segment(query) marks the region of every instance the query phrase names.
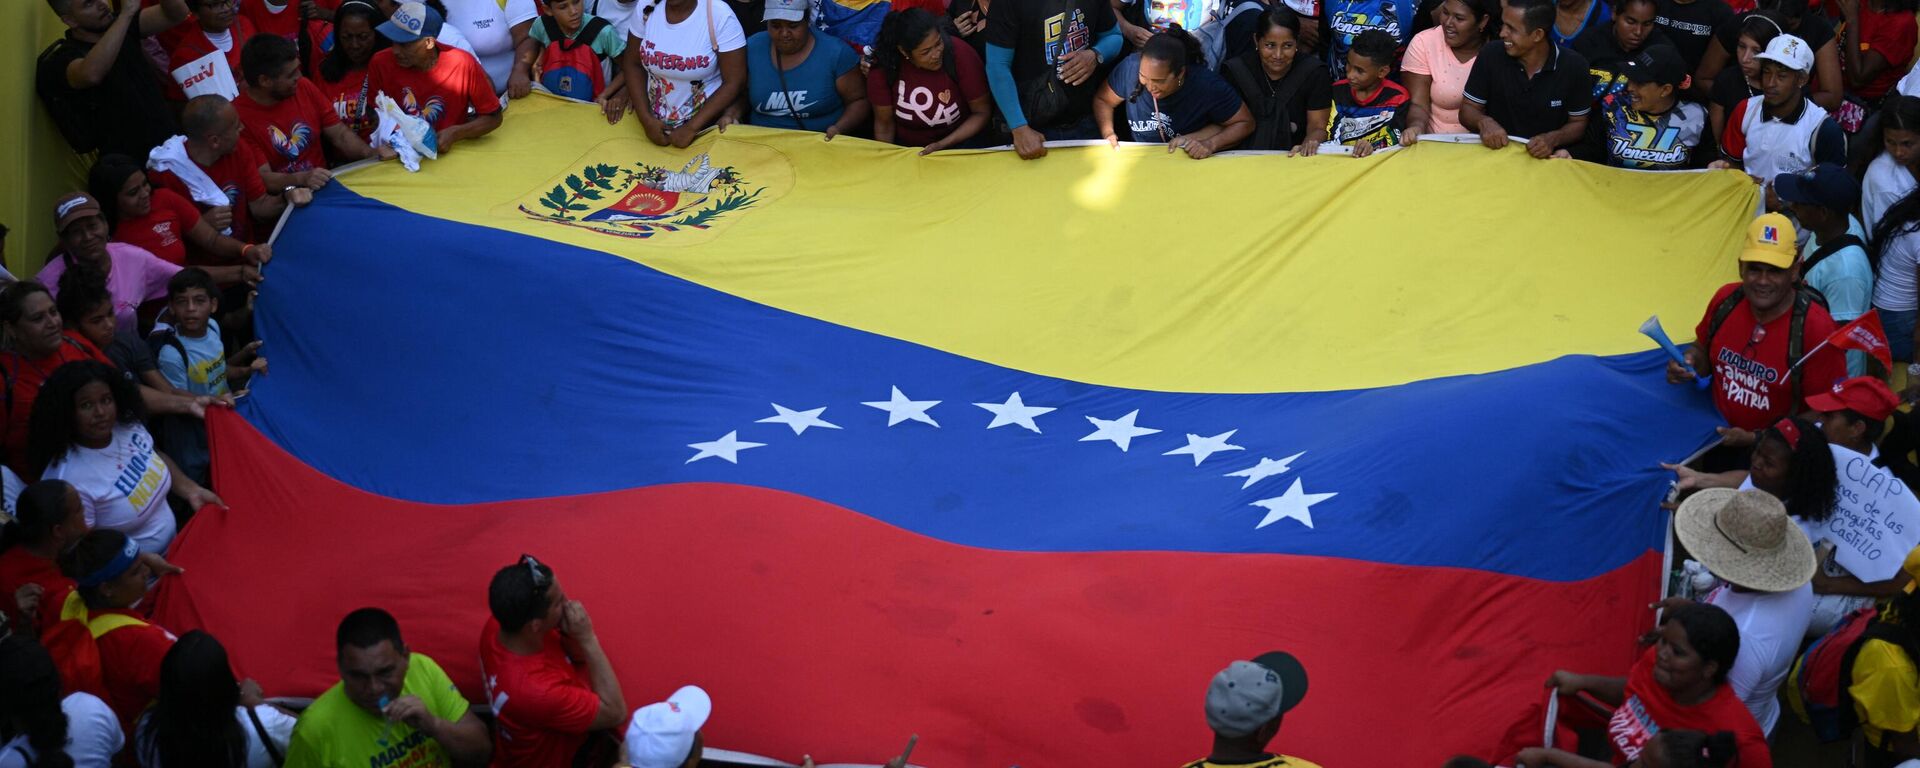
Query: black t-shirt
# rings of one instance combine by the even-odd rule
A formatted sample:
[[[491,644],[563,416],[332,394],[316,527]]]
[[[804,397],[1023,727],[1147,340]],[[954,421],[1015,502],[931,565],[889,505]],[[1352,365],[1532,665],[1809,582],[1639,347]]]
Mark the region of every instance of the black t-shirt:
[[[1737,64],[1730,64],[1715,77],[1709,96],[1711,102],[1730,112],[1739,103],[1760,94],[1759,90],[1750,86]]]
[[[1660,0],[1657,9],[1656,22],[1685,61],[1688,73],[1697,70],[1708,43],[1717,30],[1735,17],[1725,0],[1695,0],[1683,3],[1676,0]]]
[[[65,136],[78,153],[97,148],[102,154],[115,153],[144,159],[150,150],[178,132],[176,120],[163,95],[160,78],[166,75],[158,73],[145,54],[140,18],[136,17],[109,72],[99,85],[88,89],[72,88],[66,74],[71,62],[84,58],[95,44],[74,39],[71,32],[48,48],[40,57],[36,72],[36,91],[52,113],[61,114],[53,102],[62,102],[88,129],[83,136]],[[96,146],[80,146],[90,139]]]
[[[1619,43],[1611,24],[1588,27],[1572,44],[1572,49],[1586,59],[1595,81],[1593,99],[1597,102],[1608,95],[1624,90],[1626,83],[1624,74],[1626,62],[1637,56],[1644,50],[1655,45],[1673,46],[1662,30],[1657,27],[1650,31],[1642,46],[1632,51],[1625,50]]]
[[[1116,23],[1112,7],[1107,0],[997,0],[990,5],[986,39],[987,43],[1013,50],[1012,74],[1023,95],[1069,56],[1081,50],[1090,49],[1100,34],[1114,27]],[[1089,113],[1093,93],[1101,81],[1097,74],[1078,86],[1066,88],[1071,107],[1050,123],[1054,125],[1070,123]],[[1034,107],[1022,99],[1022,107],[1030,112]],[[1026,119],[1037,122],[1032,113]],[[1036,124],[1036,128],[1051,126]]]
[[[726,0],[727,4],[734,13],[741,27],[744,35],[749,37],[765,29],[766,25],[764,20],[765,4],[764,0]]]
[[[1332,101],[1331,75],[1319,57],[1304,52],[1297,53],[1292,68],[1278,81],[1270,80],[1261,66],[1256,50],[1227,61],[1222,73],[1241,97],[1255,121],[1255,132],[1236,148],[1251,150],[1288,150],[1300,143],[1305,136],[1308,109],[1329,109]]]
[[[1823,46],[1836,38],[1836,32],[1831,23],[1817,12],[1808,12],[1801,19],[1797,28],[1786,32],[1798,37],[1808,45],[1809,49],[1817,53]],[[1753,12],[1732,18],[1720,27],[1715,36],[1730,55],[1738,52],[1738,41],[1743,21]]]
[[[1571,116],[1588,114],[1592,106],[1593,77],[1586,61],[1580,54],[1562,47],[1553,47],[1539,74],[1528,78],[1519,60],[1507,54],[1501,41],[1492,41],[1482,48],[1470,72],[1464,88],[1464,98],[1481,105],[1487,115],[1513,136],[1530,138],[1562,128]]]

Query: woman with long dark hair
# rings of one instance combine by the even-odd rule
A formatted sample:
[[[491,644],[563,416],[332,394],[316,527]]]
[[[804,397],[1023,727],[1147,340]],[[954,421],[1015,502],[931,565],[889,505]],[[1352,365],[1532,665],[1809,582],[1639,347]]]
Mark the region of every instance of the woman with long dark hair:
[[[873,45],[872,65],[866,76],[866,89],[872,108],[874,139],[898,145],[923,147],[922,155],[966,144],[981,134],[991,118],[991,93],[987,85],[983,61],[969,45],[955,45],[941,20],[924,9],[910,8],[887,15]]]
[[[171,189],[152,187],[141,163],[121,154],[102,155],[89,172],[89,191],[99,203],[112,231],[112,241],[135,245],[174,265],[187,265],[189,244],[210,259],[229,265],[262,264],[271,258],[271,244],[248,244],[218,231],[204,219],[194,203]],[[257,269],[228,266],[203,268],[223,282],[237,282],[259,278]]]
[[[65,479],[79,492],[90,527],[126,532],[144,552],[163,553],[175,534],[176,522],[166,500],[172,494],[195,510],[209,504],[224,506],[220,498],[182,473],[174,461],[160,452],[143,424],[144,409],[134,385],[106,363],[90,360],[60,366],[47,380],[32,408],[28,461],[42,479]]]
[[[1763,13],[1778,23],[1782,32],[1799,37],[1815,53],[1813,69],[1808,86],[1810,99],[1831,113],[1839,108],[1843,100],[1844,87],[1839,43],[1833,26],[1822,13],[1808,13],[1809,4],[1801,0],[1761,0],[1757,9],[1746,16]],[[1739,35],[1746,31],[1745,16],[1739,23],[1726,25],[1714,35],[1694,75],[1696,81],[1711,87],[1723,71],[1730,72],[1728,66],[1737,49]]]
[[[0,711],[0,768],[106,768],[123,745],[124,735],[111,709],[99,698],[81,691],[62,696],[62,685],[58,670],[47,650],[25,635],[15,634],[0,639]]]
[[[1857,160],[1852,170],[1861,180],[1861,220],[1867,232],[1873,232],[1886,209],[1913,191],[1917,187],[1916,173],[1920,171],[1920,98],[1893,93],[1883,104],[1882,109],[1854,143],[1868,148],[1859,158],[1872,158],[1863,164]]]
[[[314,83],[328,100],[343,123],[364,140],[370,137],[378,121],[371,105],[376,94],[369,92],[367,68],[373,54],[390,43],[375,30],[386,16],[366,0],[347,0],[334,11],[332,47],[316,68]]]
[[[1770,14],[1752,13],[1739,22],[1733,63],[1727,65],[1710,81],[1696,81],[1709,90],[1708,112],[1710,126],[1714,137],[1723,136],[1727,117],[1738,104],[1762,93],[1759,86],[1760,62],[1757,57],[1774,38],[1784,33],[1780,22]]]
[[[1115,108],[1123,106],[1127,123],[1126,140],[1167,144],[1169,151],[1181,150],[1195,160],[1232,148],[1254,132],[1254,120],[1241,98],[1222,78],[1207,69],[1199,40],[1177,25],[1149,38],[1141,50],[1122,59],[1094,95],[1094,117],[1097,128],[1108,143],[1116,145],[1122,138],[1113,124]]]
[[[282,762],[296,719],[263,702],[257,683],[236,681],[224,646],[213,636],[199,629],[183,634],[161,662],[159,695],[153,707],[140,719],[134,740],[137,759],[143,767],[188,766],[211,768],[270,768]]]
[[[1296,151],[1302,155],[1313,155],[1326,136],[1332,101],[1331,76],[1322,58],[1302,50],[1302,22],[1299,16],[1283,4],[1276,4],[1258,16],[1252,51],[1227,61],[1221,73],[1243,100],[1254,122],[1253,134],[1238,148],[1250,150]]]
[[[1920,344],[1915,334],[1920,334],[1920,279],[1920,220],[1920,188],[1915,188],[1881,213],[1871,232],[1869,254],[1876,262],[1873,304],[1881,319],[1893,360],[1911,363]]]

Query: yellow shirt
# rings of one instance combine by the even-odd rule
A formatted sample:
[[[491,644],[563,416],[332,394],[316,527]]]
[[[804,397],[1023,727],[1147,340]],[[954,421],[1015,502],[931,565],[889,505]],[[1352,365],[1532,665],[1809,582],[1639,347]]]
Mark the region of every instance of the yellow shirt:
[[[1251,763],[1214,763],[1204,759],[1187,764],[1182,768],[1321,768],[1317,764],[1293,757],[1282,755],[1275,755],[1267,759]]]
[[[403,723],[387,721],[359,707],[346,696],[342,684],[337,683],[312,703],[299,719],[287,751],[285,768],[425,768],[452,765],[449,757],[437,741]],[[437,663],[425,655],[412,653],[401,693],[418,697],[435,716],[454,723],[461,720],[470,706]]]
[[[1854,665],[1849,690],[1864,733],[1870,744],[1880,747],[1884,733],[1908,733],[1920,726],[1920,672],[1900,646],[1882,640],[1870,639],[1861,646]]]

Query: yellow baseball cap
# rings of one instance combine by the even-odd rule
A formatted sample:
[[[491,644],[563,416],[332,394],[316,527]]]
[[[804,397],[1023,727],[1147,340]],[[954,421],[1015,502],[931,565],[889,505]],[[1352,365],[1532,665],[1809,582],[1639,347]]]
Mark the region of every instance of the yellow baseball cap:
[[[1797,259],[1796,232],[1789,217],[1778,213],[1767,213],[1749,223],[1747,241],[1738,260],[1745,262],[1757,262],[1783,269],[1791,268]]]

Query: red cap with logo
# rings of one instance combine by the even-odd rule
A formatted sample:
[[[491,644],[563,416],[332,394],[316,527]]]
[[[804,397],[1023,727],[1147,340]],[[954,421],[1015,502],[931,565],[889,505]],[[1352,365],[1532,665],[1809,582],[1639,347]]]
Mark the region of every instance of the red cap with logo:
[[[1848,379],[1834,385],[1830,391],[1809,395],[1806,399],[1806,405],[1813,410],[1823,412],[1851,410],[1871,420],[1883,420],[1889,417],[1899,404],[1899,399],[1884,382],[1876,378],[1863,376]]]

